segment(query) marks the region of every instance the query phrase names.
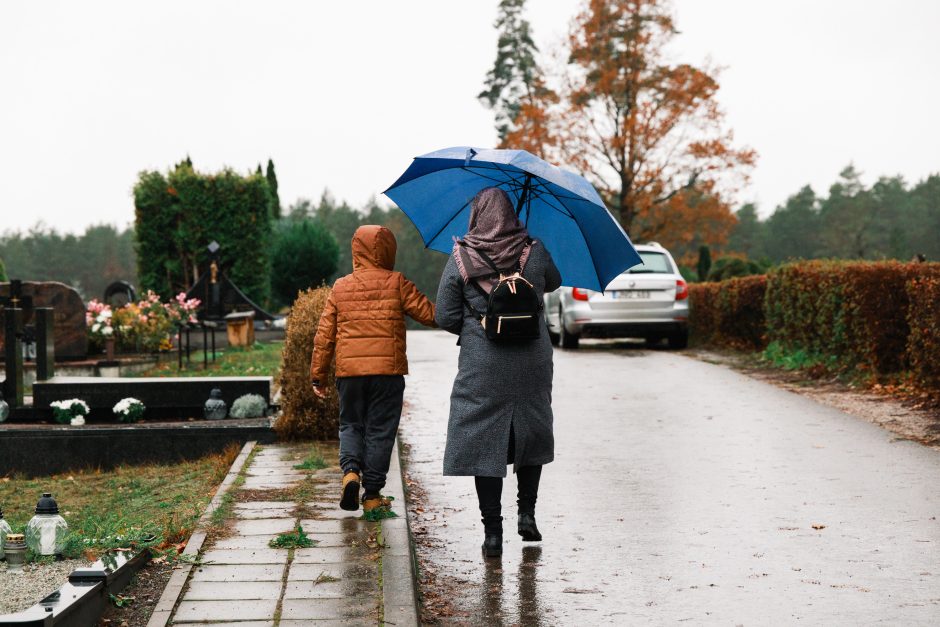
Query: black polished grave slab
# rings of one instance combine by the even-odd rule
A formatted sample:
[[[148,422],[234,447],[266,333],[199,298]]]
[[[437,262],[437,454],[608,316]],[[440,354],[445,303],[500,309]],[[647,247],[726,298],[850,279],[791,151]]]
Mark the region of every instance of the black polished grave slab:
[[[92,468],[110,469],[123,464],[168,463],[197,459],[208,454],[221,452],[231,444],[242,445],[251,439],[265,444],[276,440],[271,418],[213,420],[202,420],[187,422],[142,422],[131,425],[90,425],[75,427],[54,425],[4,424],[0,430],[0,476],[19,474],[32,477]]]
[[[63,377],[57,376],[47,381],[36,382],[33,387],[33,412],[36,420],[47,420],[51,418],[51,402],[76,398],[86,401],[91,409],[90,422],[111,422],[115,420],[112,409],[116,403],[125,398],[130,397],[140,400],[147,408],[145,419],[174,418],[180,419],[202,417],[204,404],[213,388],[219,388],[228,407],[240,396],[247,394],[259,394],[270,404],[272,377],[207,377],[151,378]]]

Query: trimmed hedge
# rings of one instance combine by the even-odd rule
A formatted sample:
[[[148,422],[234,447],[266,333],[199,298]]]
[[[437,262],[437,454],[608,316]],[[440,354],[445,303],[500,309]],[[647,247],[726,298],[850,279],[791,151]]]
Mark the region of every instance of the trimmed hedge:
[[[901,263],[896,261],[874,262],[826,262],[818,261],[785,265],[769,275],[765,306],[769,340],[790,351],[802,350],[812,355],[832,357],[839,370],[857,369],[870,374],[892,374],[906,369],[910,366],[907,350],[909,332],[908,317],[910,306],[907,285],[914,278],[940,274],[940,264]]]
[[[767,282],[767,276],[756,275],[719,282],[690,284],[690,334],[696,341],[723,345],[739,348],[760,350],[766,346],[766,329],[763,306]]]
[[[719,283],[694,284],[690,286],[690,327],[693,341],[759,349],[771,344],[776,354],[801,354],[807,363],[842,372],[853,370],[868,375],[885,375],[911,371],[919,386],[940,391],[940,263],[810,261],[784,265],[763,276],[747,277]]]
[[[907,340],[907,352],[913,377],[917,384],[926,389],[933,391],[936,396],[940,398],[940,275],[915,278],[907,283],[907,290],[910,306],[908,313],[908,323],[910,330]]]
[[[324,387],[334,391],[325,399],[316,398],[310,380],[310,371],[313,343],[320,317],[330,293],[330,287],[321,287],[300,292],[292,307],[288,319],[279,380],[282,400],[282,415],[275,424],[275,429],[280,437],[287,439],[336,439],[338,435],[338,396],[335,391],[333,369]]]
[[[183,161],[165,175],[159,172],[141,172],[134,188],[138,274],[141,288],[153,290],[166,300],[188,290],[209,266],[210,256],[206,248],[213,240],[219,243],[222,268],[228,276],[247,296],[260,305],[268,304],[270,294],[272,222],[270,214],[271,197],[267,179],[257,174],[242,176],[229,169],[209,174],[195,171],[189,163]]]

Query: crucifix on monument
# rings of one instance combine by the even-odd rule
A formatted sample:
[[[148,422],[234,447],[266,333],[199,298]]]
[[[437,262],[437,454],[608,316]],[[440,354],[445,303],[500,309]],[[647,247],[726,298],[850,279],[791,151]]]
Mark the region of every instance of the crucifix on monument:
[[[21,280],[11,280],[9,286],[9,297],[0,297],[0,307],[3,313],[3,349],[5,378],[2,387],[2,395],[13,410],[22,407],[24,403],[24,342],[34,344],[34,354],[36,358],[36,378],[41,381],[51,379],[54,375],[54,310],[50,307],[34,307],[33,297],[23,294],[23,285]],[[30,315],[33,323],[26,326],[25,321]]]

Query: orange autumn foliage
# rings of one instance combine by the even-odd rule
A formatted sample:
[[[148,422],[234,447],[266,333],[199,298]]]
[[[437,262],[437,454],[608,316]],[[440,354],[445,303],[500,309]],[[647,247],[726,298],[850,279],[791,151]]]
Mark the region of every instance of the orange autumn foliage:
[[[734,147],[732,133],[724,126],[724,115],[717,103],[718,84],[715,69],[668,63],[662,50],[677,32],[666,0],[586,0],[581,12],[574,18],[568,43],[568,59],[557,81],[559,88],[524,102],[513,131],[507,135],[504,145],[523,148],[588,174],[614,215],[635,241],[657,240],[681,256],[704,244],[721,248],[736,220],[730,208],[731,196],[745,182],[757,155],[752,149]]]

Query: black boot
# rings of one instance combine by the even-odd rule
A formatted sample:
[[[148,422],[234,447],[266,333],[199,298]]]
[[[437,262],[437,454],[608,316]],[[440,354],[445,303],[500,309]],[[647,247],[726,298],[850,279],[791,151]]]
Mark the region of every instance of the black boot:
[[[518,520],[518,532],[524,541],[542,541],[542,536],[537,527],[534,515],[529,513],[519,513]]]
[[[502,555],[503,551],[502,545],[503,539],[501,534],[494,534],[486,533],[484,542],[482,546],[482,550],[484,557],[499,557]]]

